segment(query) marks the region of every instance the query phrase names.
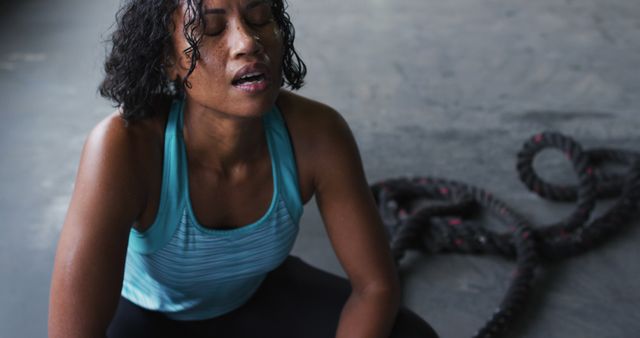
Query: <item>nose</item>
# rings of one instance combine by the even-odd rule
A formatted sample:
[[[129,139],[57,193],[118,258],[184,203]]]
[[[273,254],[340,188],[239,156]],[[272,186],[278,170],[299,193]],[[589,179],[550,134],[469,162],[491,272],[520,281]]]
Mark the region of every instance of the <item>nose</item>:
[[[230,37],[231,52],[233,57],[236,58],[251,55],[255,55],[263,52],[263,46],[260,40],[260,36],[245,23],[241,20],[235,20],[235,22],[232,26]]]

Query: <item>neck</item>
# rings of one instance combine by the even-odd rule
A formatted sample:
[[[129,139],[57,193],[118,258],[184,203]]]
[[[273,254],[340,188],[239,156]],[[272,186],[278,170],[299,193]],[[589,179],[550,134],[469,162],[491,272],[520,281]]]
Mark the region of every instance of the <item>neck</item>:
[[[216,173],[224,177],[228,177],[258,160],[266,149],[266,137],[261,118],[245,118],[232,116],[219,112],[212,111],[202,107],[194,107],[185,103],[183,115],[184,120],[183,131],[184,140],[190,163],[205,168],[212,173]]]

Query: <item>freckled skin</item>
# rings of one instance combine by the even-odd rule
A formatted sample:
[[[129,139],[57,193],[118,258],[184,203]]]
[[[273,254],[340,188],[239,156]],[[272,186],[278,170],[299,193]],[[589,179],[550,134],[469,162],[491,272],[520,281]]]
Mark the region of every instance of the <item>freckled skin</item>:
[[[213,25],[214,21],[226,21],[226,26],[222,32],[215,36],[204,35],[200,50],[200,58],[193,73],[188,77],[192,87],[187,89],[187,105],[195,110],[203,109],[240,117],[254,117],[267,111],[274,103],[279,93],[282,76],[283,43],[281,33],[274,20],[263,26],[251,25],[246,19],[247,11],[242,1],[217,1],[207,0],[203,2],[204,8],[223,8],[227,14],[207,14],[205,19],[206,25]],[[271,82],[268,90],[258,95],[248,95],[232,87],[231,82],[237,71],[246,65],[260,61],[269,67]],[[182,5],[174,14],[174,24],[177,28],[173,35],[174,46],[173,57],[179,61],[171,74],[183,78],[186,74],[190,65],[190,59],[182,52],[189,47],[184,37],[183,22],[186,7]]]

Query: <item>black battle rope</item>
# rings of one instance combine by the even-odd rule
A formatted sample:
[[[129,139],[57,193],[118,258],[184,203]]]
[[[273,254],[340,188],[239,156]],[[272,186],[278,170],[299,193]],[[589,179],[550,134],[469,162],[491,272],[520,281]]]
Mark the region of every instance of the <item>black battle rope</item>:
[[[427,177],[402,178],[387,180],[373,184],[371,188],[390,239],[391,250],[397,265],[409,249],[421,250],[429,253],[450,252],[482,254],[497,254],[516,260],[516,268],[512,275],[511,283],[499,306],[483,327],[473,337],[495,337],[505,333],[509,325],[522,309],[532,285],[539,258],[558,259],[581,253],[592,248],[625,225],[638,212],[640,199],[640,153],[620,150],[596,149],[585,151],[577,142],[559,133],[545,132],[534,136],[526,142],[518,154],[517,168],[521,179],[529,189],[544,198],[557,201],[575,201],[577,207],[566,219],[554,224],[543,226],[533,226],[502,201],[483,189],[457,181]],[[577,186],[551,184],[542,180],[533,170],[533,161],[536,155],[546,148],[555,148],[563,152],[572,164],[579,181]],[[496,232],[471,219],[480,209],[487,210],[505,225],[509,231]],[[603,197],[618,198],[609,209],[600,216],[588,222],[598,199]],[[601,165],[612,162],[627,168],[627,175],[608,173]]]

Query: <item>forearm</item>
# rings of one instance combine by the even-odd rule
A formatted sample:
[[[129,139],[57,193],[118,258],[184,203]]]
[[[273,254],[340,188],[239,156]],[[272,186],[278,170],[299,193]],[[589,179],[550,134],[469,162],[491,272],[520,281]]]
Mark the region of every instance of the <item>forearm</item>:
[[[118,301],[118,294],[121,284],[116,282],[114,286],[108,285],[109,278],[101,276],[90,269],[74,269],[67,266],[57,266],[53,275],[49,308],[48,327],[48,338],[104,338],[109,324],[117,307]],[[95,281],[100,278],[104,283]]]
[[[88,302],[87,292],[83,292],[80,288],[63,288],[58,285],[64,283],[54,283],[49,310],[48,327],[48,338],[102,338],[106,337],[107,328],[115,311],[117,303],[111,300]],[[68,290],[76,290],[74,295]]]
[[[391,331],[398,309],[400,301],[399,291],[391,290],[373,291],[352,292],[345,305],[341,314],[336,337],[339,338],[387,338]]]

